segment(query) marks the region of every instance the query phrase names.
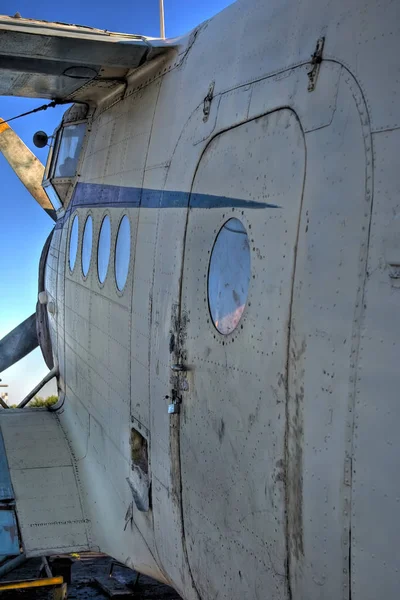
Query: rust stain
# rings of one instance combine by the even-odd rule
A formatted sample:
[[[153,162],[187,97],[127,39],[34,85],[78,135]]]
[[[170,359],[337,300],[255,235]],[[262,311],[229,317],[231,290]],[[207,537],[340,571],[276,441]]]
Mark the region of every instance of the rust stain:
[[[170,468],[171,482],[171,498],[180,511],[181,505],[181,476],[180,453],[180,428],[179,415],[170,415],[170,428],[169,451],[171,462]]]
[[[282,386],[286,388],[287,384],[287,379],[286,374],[284,374],[280,373],[278,379],[278,387],[281,388]]]
[[[221,417],[220,422],[218,429],[218,436],[220,443],[222,443],[225,433],[225,423],[223,419]]]
[[[249,430],[253,427],[254,423],[258,422],[259,420],[260,406],[260,401],[258,401],[255,409],[254,413],[250,413],[248,416],[248,426]]]
[[[181,476],[180,453],[180,415],[170,415],[169,424],[169,452],[171,463],[170,467],[171,481],[171,494],[173,500],[179,511],[181,508]],[[170,336],[170,342],[173,336],[173,344],[170,344],[171,356],[171,361],[178,364],[185,364],[186,360],[186,356],[185,345],[187,333],[187,324],[188,320],[185,312],[180,310],[179,304],[177,303],[172,306]],[[170,381],[171,391],[171,398],[177,395],[178,391],[187,388],[187,381],[185,385],[186,374],[182,372],[175,372],[171,371]]]
[[[304,436],[303,425],[303,411],[304,389],[301,385],[300,392],[295,395],[295,402],[294,413],[289,424],[290,436],[289,450],[290,458],[289,476],[287,481],[289,501],[288,513],[289,519],[289,538],[291,551],[297,560],[304,554],[303,537],[303,498],[302,494],[303,488],[303,440]]]
[[[304,555],[303,528],[303,461],[304,427],[303,417],[304,405],[304,370],[303,361],[307,346],[304,338],[299,346],[296,342],[296,335],[292,326],[291,346],[288,367],[288,383],[286,447],[286,491],[287,513],[287,535],[289,570],[292,560],[299,561]]]
[[[283,459],[279,459],[276,461],[276,465],[274,470],[275,480],[276,483],[282,482],[285,486],[286,484],[286,473],[285,462]]]

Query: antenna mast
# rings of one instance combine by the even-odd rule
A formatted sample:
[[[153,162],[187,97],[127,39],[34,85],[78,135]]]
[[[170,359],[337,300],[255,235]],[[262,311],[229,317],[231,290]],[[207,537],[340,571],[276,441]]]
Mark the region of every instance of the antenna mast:
[[[165,39],[165,27],[164,8],[164,0],[159,0],[160,21],[160,37],[163,39]]]

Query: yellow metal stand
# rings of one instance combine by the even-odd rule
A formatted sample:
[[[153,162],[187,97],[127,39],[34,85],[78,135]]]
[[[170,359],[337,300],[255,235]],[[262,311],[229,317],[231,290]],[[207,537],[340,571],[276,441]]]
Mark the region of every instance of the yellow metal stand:
[[[0,593],[11,590],[19,590],[35,588],[54,587],[53,594],[53,600],[64,600],[67,596],[67,585],[64,583],[62,575],[58,577],[55,577],[31,580],[0,582]]]

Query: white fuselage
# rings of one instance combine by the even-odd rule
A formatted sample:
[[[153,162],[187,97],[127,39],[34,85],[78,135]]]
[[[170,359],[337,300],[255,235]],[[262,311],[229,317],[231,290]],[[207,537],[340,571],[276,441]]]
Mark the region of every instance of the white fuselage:
[[[127,87],[104,97],[90,114],[76,181],[59,216],[47,263],[46,287],[57,308],[50,318],[54,354],[60,367],[59,389],[66,399],[58,414],[75,456],[89,543],[130,566],[173,585],[185,599],[396,600],[399,588],[398,558],[400,493],[398,415],[400,321],[399,317],[400,211],[400,104],[399,100],[400,2],[319,0],[253,2],[240,0],[180,41],[179,48],[134,73]],[[210,262],[219,232],[231,218],[240,222],[247,235],[250,265],[248,286],[242,284],[242,258],[229,251],[216,267],[223,284],[215,297],[223,304],[225,289],[239,294],[238,311],[223,322],[213,322],[213,299],[210,295]],[[111,224],[111,241],[104,282],[98,280],[98,246],[101,224],[107,214]],[[83,276],[81,255],[85,222],[90,214],[93,225],[92,241],[84,251],[88,275]],[[70,238],[75,214],[78,218],[78,243],[74,270],[69,268]],[[118,230],[124,214],[129,222],[129,233],[116,252]],[[324,38],[321,63],[310,64],[320,38]],[[126,283],[123,270],[123,257],[129,256]],[[240,290],[228,288],[236,276]],[[312,68],[314,91],[308,88]]]

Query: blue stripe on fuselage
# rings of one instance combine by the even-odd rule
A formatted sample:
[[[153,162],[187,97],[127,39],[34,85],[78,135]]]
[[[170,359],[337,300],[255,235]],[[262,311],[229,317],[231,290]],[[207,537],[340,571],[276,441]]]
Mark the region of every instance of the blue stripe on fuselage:
[[[57,221],[56,228],[60,228],[75,208],[129,208],[133,207],[154,208],[188,208],[190,198],[190,208],[244,208],[248,209],[281,208],[277,205],[250,200],[244,200],[204,194],[163,190],[156,190],[143,188],[79,182],[76,186],[72,200],[63,218]]]

